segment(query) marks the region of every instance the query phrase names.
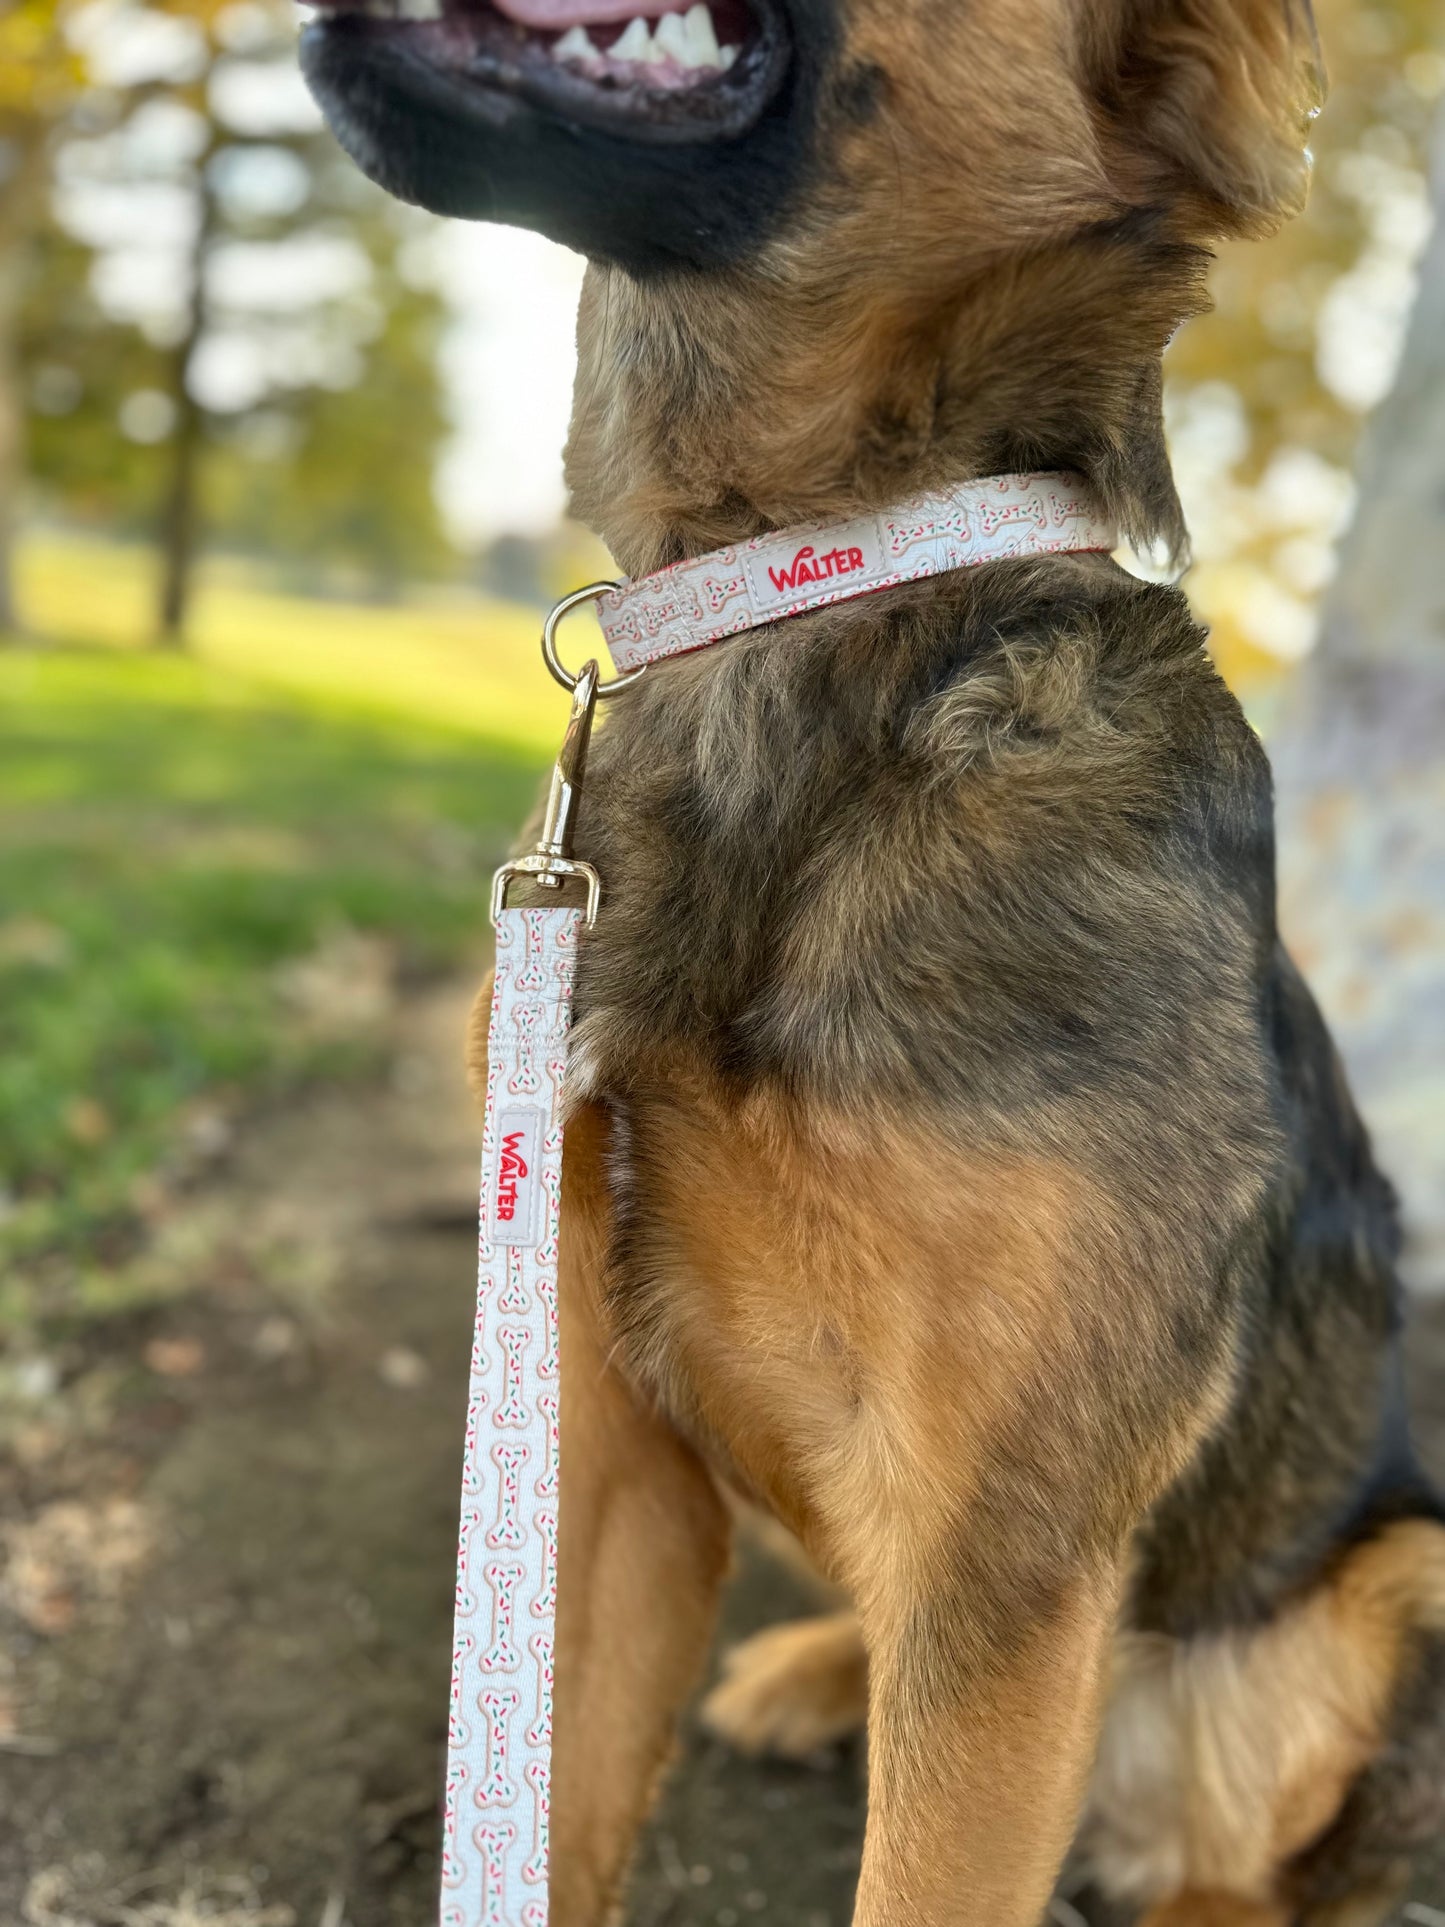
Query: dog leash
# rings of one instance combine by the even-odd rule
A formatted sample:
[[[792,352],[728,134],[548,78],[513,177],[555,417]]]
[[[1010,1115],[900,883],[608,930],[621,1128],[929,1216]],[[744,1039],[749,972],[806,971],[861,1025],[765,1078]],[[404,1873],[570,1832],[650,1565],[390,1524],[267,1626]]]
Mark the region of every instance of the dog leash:
[[[490,1016],[483,1140],[478,1294],[466,1423],[444,1817],[441,1927],[547,1927],[553,1678],[557,1595],[560,1415],[558,1277],[563,1146],[563,1090],[579,942],[597,918],[603,888],[596,870],[570,853],[596,705],[635,680],[649,663],[861,594],[996,559],[1113,548],[1118,540],[1077,476],[1032,475],[988,478],[940,495],[918,497],[889,514],[768,534],[630,583],[595,583],[561,600],[546,619],[541,646],[549,673],[572,693],[572,710],[553,774],[539,844],[497,870],[490,900],[498,956]],[[592,601],[619,675],[605,684],[594,661],[572,676],[557,653],[557,630],[569,611]],[[585,907],[508,907],[509,886],[521,879],[554,893],[570,880],[585,887]]]

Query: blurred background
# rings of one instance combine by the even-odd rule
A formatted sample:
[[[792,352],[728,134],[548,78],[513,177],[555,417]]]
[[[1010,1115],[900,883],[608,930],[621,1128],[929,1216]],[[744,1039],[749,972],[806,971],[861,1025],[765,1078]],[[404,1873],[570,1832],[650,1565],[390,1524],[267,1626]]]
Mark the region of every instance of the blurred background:
[[[460,1081],[459,1025],[486,958],[486,881],[556,742],[561,703],[535,658],[540,609],[609,563],[564,514],[560,471],[580,262],[528,234],[444,225],[384,200],[339,155],[296,77],[292,9],[263,0],[0,0],[0,1919],[41,1927],[402,1927],[431,1918],[477,1134]],[[1445,1361],[1445,347],[1445,15],[1438,0],[1316,0],[1331,82],[1309,214],[1269,245],[1227,250],[1212,275],[1216,312],[1185,330],[1166,364],[1170,435],[1197,556],[1187,584],[1219,664],[1270,741],[1279,773],[1285,930],[1322,994],[1407,1212],[1421,1422],[1439,1445]],[[858,1763],[850,1754],[803,1769],[740,1767],[695,1737],[643,1863],[635,1922],[844,1924],[857,1853]],[[777,1609],[784,1580],[750,1565],[728,1611],[733,1631]],[[1445,1925],[1445,1884],[1427,1875],[1402,1919]]]

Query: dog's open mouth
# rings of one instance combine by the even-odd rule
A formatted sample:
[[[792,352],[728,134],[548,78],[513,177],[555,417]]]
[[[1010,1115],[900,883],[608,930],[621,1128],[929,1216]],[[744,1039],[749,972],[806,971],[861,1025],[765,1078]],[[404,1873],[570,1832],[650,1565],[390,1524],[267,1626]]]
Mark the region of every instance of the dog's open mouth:
[[[667,6],[667,0],[322,0],[307,9],[315,32],[379,40],[453,84],[512,95],[572,121],[635,139],[672,142],[739,135],[755,121],[778,88],[787,64],[789,44],[774,0],[699,0],[687,7]]]

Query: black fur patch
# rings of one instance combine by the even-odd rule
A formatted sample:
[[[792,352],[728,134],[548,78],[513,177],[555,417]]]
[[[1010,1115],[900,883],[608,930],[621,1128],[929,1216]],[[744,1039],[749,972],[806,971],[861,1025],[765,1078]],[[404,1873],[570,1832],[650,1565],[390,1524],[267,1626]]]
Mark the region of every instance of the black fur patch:
[[[501,93],[451,82],[396,45],[330,27],[311,30],[302,41],[302,68],[337,137],[362,170],[396,196],[440,214],[526,226],[641,278],[682,266],[705,270],[752,257],[794,209],[814,171],[818,104],[834,45],[833,9],[818,0],[799,0],[790,10],[796,51],[782,90],[749,133],[728,141],[650,145],[570,123]]]

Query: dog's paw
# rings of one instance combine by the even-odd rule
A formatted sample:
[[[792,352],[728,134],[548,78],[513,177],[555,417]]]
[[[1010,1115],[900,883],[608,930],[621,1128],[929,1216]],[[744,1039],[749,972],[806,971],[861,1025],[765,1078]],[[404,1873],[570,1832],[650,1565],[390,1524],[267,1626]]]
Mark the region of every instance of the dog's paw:
[[[708,1730],[743,1753],[800,1760],[863,1729],[868,1711],[866,1658],[858,1621],[850,1612],[778,1626],[748,1640],[726,1655],[722,1678],[703,1703],[700,1717]]]

